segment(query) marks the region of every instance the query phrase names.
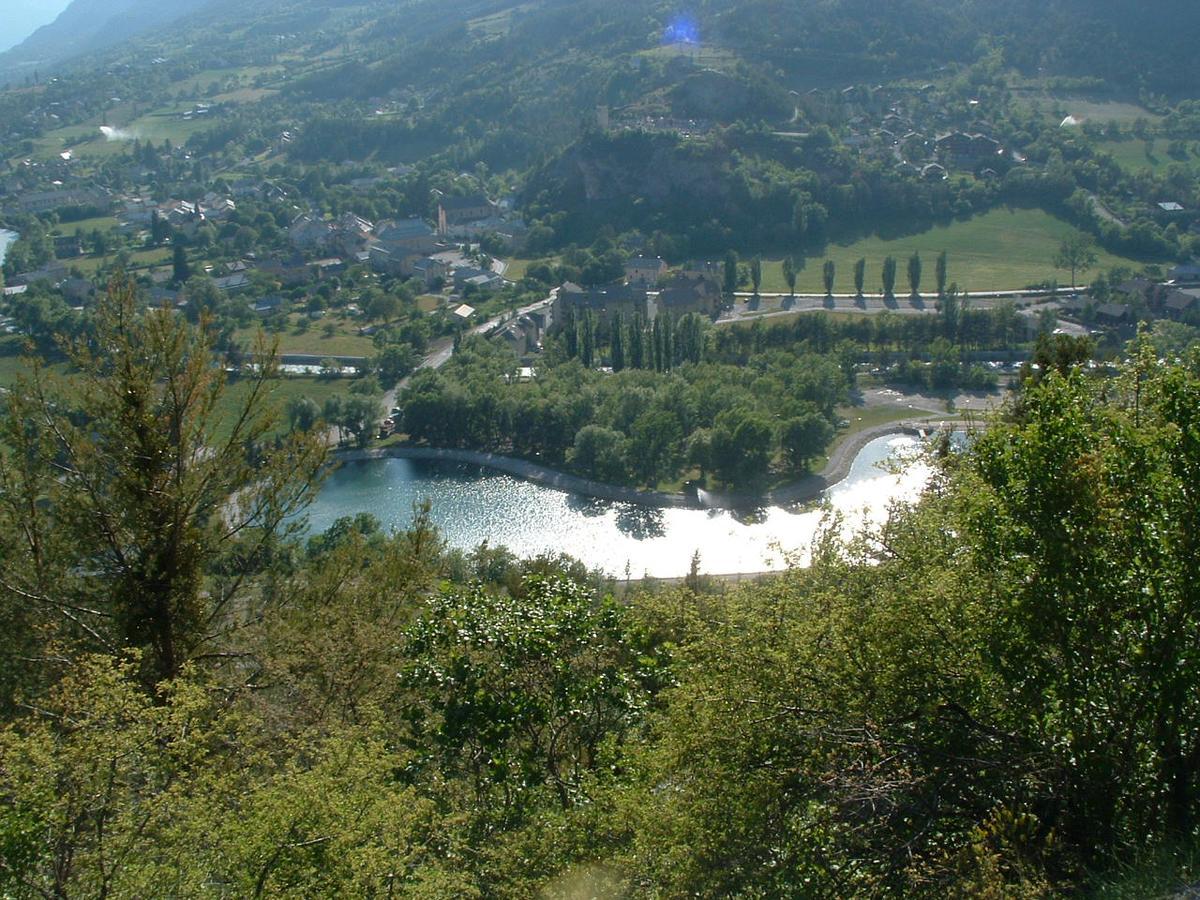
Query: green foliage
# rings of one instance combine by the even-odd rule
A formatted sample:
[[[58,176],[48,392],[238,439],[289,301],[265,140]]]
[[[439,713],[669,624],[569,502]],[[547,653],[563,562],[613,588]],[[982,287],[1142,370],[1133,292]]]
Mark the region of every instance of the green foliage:
[[[419,372],[398,401],[404,410],[402,427],[412,438],[441,446],[467,446],[512,453],[571,468],[586,477],[652,486],[679,476],[687,461],[690,436],[698,430],[711,430],[711,447],[721,449],[721,462],[708,467],[724,481],[749,488],[768,479],[780,437],[771,423],[776,415],[803,414],[815,409],[833,426],[836,407],[847,399],[849,386],[837,357],[800,348],[750,354],[741,366],[741,350],[732,346],[717,351],[730,362],[695,362],[705,341],[698,317],[686,316],[675,326],[650,331],[651,352],[661,360],[670,350],[682,357],[683,363],[666,373],[627,368],[609,375],[585,369],[575,361],[540,367],[534,383],[519,383],[509,377],[511,363],[498,348],[482,340],[465,341],[451,363],[439,372]],[[716,427],[725,413],[727,427]],[[748,415],[755,425],[743,425]]]
[[[643,709],[653,671],[644,667],[620,606],[598,598],[574,583],[554,579],[536,579],[527,583],[524,597],[503,597],[479,590],[451,592],[431,599],[420,619],[405,633],[402,654],[406,661],[399,674],[403,716],[411,735],[408,742],[445,778],[464,780],[476,796],[473,803],[499,821],[525,811],[544,788],[564,809],[587,799],[587,774],[604,758],[606,742],[625,736]]]
[[[176,677],[188,660],[207,651],[213,636],[227,628],[256,556],[289,530],[287,518],[303,507],[317,482],[325,451],[299,434],[274,448],[262,446],[276,424],[265,400],[275,360],[262,348],[260,369],[233,413],[225,438],[216,438],[226,386],[223,371],[213,365],[210,334],[180,321],[168,310],[137,311],[133,286],[118,278],[96,313],[94,338],[65,346],[75,372],[64,379],[47,375],[38,367],[12,390],[2,425],[6,452],[0,463],[3,497],[0,503],[0,534],[5,562],[4,604],[22,609],[21,617],[70,641],[80,641],[94,650],[142,649],[147,684]]]

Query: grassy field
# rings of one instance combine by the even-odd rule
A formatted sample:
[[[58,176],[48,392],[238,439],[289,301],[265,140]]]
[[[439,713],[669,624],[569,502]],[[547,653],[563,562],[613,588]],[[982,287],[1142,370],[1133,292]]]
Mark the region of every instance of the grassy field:
[[[279,421],[275,433],[287,431],[287,423],[283,411],[287,403],[294,398],[307,397],[322,406],[328,397],[347,392],[352,381],[348,378],[324,379],[300,376],[287,376],[271,381],[267,401],[279,414]],[[217,438],[226,437],[232,427],[235,412],[245,400],[251,384],[243,379],[230,382],[215,412],[219,418],[214,429]]]
[[[809,257],[797,281],[798,293],[823,293],[822,266],[824,259],[833,259],[836,269],[834,292],[849,293],[853,290],[853,265],[858,258],[866,258],[865,291],[878,293],[881,289],[880,277],[883,259],[891,254],[897,261],[897,293],[907,290],[906,267],[908,256],[918,250],[923,260],[922,288],[929,291],[933,286],[935,259],[944,250],[948,256],[949,280],[965,290],[1011,290],[1054,278],[1066,284],[1070,273],[1054,269],[1053,258],[1061,242],[1078,229],[1040,210],[997,209],[977,217],[896,239],[865,238],[848,245],[830,245],[823,256]],[[786,292],[787,286],[782,274],[781,259],[763,259],[763,292]],[[1099,251],[1099,268],[1125,265],[1139,270],[1142,263]]]
[[[330,316],[324,319],[311,321],[306,331],[298,331],[297,326],[304,314],[292,314],[288,328],[276,334],[268,332],[268,338],[278,337],[280,354],[305,354],[319,356],[369,356],[375,353],[372,337],[359,335],[357,331],[360,325],[358,320],[340,316]],[[236,332],[235,338],[252,346],[259,327],[255,325]],[[334,324],[334,332],[330,337],[325,334],[326,323]]]
[[[140,250],[130,253],[131,268],[141,268],[165,262],[171,258],[171,252],[169,248],[154,248],[145,250]],[[69,261],[70,266],[77,267],[83,272],[88,275],[95,273],[100,267],[114,259],[115,254],[108,257],[97,257],[83,258]]]
[[[1200,158],[1190,152],[1187,161],[1177,159],[1168,155],[1167,150],[1169,142],[1163,139],[1158,139],[1148,142],[1136,139],[1118,141],[1106,141],[1097,145],[1097,149],[1111,154],[1120,166],[1130,172],[1150,172],[1164,175],[1171,165],[1188,164],[1194,169],[1200,169]]]
[[[54,232],[64,235],[74,235],[77,230],[81,230],[86,234],[94,230],[105,232],[117,227],[119,223],[114,216],[92,218],[69,222],[63,222],[54,227]]]
[[[1137,103],[1116,98],[1076,97],[1039,90],[1020,89],[1015,92],[1016,99],[1028,108],[1038,104],[1048,119],[1059,122],[1069,114],[1080,121],[1088,121],[1099,124],[1114,122],[1127,127],[1140,118],[1152,123],[1159,121],[1161,117]]]
[[[27,375],[32,372],[24,353],[24,338],[14,335],[5,335],[0,338],[0,387],[6,387],[12,385],[19,375]],[[66,367],[59,366],[54,368],[60,371]]]
[[[321,406],[329,396],[346,393],[353,381],[348,378],[325,379],[301,376],[283,376],[271,382],[268,393],[268,403],[279,411],[281,422],[276,432],[287,430],[282,410],[290,399],[307,396]],[[0,386],[11,386],[20,374],[28,375],[31,371],[23,351],[23,339],[16,336],[2,336],[0,340]],[[250,381],[234,380],[229,383],[216,411],[218,419],[213,430],[219,439],[228,435],[235,412],[244,401],[250,388]],[[66,362],[46,366],[47,371],[61,375],[68,371]]]
[[[78,159],[98,160],[124,153],[131,143],[124,140],[109,140],[100,132],[98,124],[90,123],[56,129],[33,141],[32,158],[40,160],[52,159],[69,148]],[[178,117],[174,110],[159,110],[139,117],[129,124],[121,125],[121,129],[134,137],[159,143],[169,138],[175,145],[184,144],[189,137],[212,127],[218,119],[206,118],[184,120]]]
[[[559,256],[537,258],[510,258],[505,260],[507,267],[504,274],[505,278],[512,281],[518,281],[524,277],[530,267],[536,264],[545,263],[552,266],[557,265],[560,260]]]
[[[433,294],[424,294],[417,297],[416,301],[416,305],[419,311],[427,314],[436,310],[442,305],[443,299],[441,296]]]

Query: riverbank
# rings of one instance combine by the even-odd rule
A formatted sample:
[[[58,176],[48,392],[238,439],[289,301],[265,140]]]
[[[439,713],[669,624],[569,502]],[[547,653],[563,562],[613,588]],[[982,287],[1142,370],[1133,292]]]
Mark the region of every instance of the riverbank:
[[[867,428],[847,436],[836,445],[823,469],[762,495],[713,492],[702,490],[686,493],[669,493],[643,490],[594,481],[513,457],[482,451],[397,445],[381,448],[336,451],[335,458],[345,463],[390,458],[444,461],[462,463],[493,469],[536,484],[568,493],[608,501],[630,503],[657,509],[745,509],[766,506],[790,506],[815,501],[827,490],[847,477],[858,453],[873,440],[893,434],[926,434],[939,429],[946,421],[944,416],[932,415],[903,421],[890,422]]]

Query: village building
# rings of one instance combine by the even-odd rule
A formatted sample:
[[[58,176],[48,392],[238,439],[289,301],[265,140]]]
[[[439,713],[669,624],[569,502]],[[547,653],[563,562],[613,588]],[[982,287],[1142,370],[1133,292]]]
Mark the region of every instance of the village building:
[[[497,206],[481,193],[464,197],[443,197],[438,203],[438,233],[445,236],[452,226],[488,219],[497,215]]]
[[[624,267],[625,279],[630,284],[654,286],[666,273],[668,268],[666,262],[659,257],[634,256],[627,260]]]
[[[552,309],[555,322],[561,324],[571,319],[576,319],[590,312],[601,326],[606,326],[618,315],[627,320],[637,317],[649,320],[649,306],[647,292],[644,287],[622,283],[617,283],[586,288],[568,281],[560,287]]]
[[[673,279],[660,291],[655,300],[656,315],[665,315],[674,320],[691,313],[713,318],[717,315],[721,301],[721,290],[714,280],[702,277],[690,278],[681,275]]]

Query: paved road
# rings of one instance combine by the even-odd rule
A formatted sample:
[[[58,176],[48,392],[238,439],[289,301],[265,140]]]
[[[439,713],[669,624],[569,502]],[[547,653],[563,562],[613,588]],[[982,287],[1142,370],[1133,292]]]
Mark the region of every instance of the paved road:
[[[920,315],[937,314],[936,298],[932,296],[921,297],[915,300],[906,295],[898,295],[892,300],[886,300],[878,294],[868,294],[861,298],[854,294],[810,295],[761,294],[756,301],[751,294],[737,293],[734,308],[722,312],[716,324],[750,321],[793,315],[797,312],[824,311],[854,312],[861,314],[878,314],[885,311],[901,315]],[[1011,292],[991,292],[971,294],[967,299],[972,309],[992,309],[1002,300],[1020,301],[1044,294],[1032,295],[1026,292],[1015,291]]]
[[[501,314],[473,328],[468,333],[482,335],[486,335],[492,332],[502,324],[513,319],[541,309],[553,303],[557,295],[556,287],[546,298],[518,309],[514,312]],[[432,343],[426,356],[416,367],[416,372],[425,369],[438,369],[445,365],[454,353],[454,339],[446,336]],[[410,384],[411,376],[407,376],[386,392],[382,401],[385,412],[389,413],[396,405],[397,395]]]

